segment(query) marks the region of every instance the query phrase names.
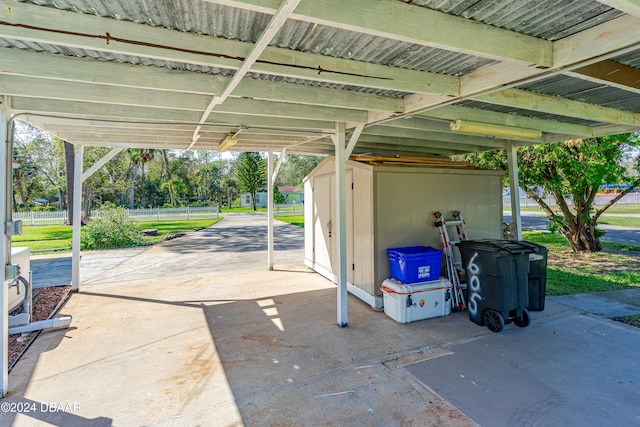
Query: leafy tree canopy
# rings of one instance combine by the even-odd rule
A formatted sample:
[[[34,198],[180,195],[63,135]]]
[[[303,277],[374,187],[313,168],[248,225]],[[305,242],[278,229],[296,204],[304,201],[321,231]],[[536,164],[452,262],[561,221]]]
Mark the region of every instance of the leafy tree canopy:
[[[539,204],[555,227],[566,237],[574,251],[598,251],[602,249],[599,239],[602,233],[596,229],[598,219],[602,213],[618,200],[640,184],[640,179],[630,178],[630,171],[622,163],[622,155],[628,147],[640,145],[640,141],[637,135],[625,134],[578,140],[569,140],[556,143],[522,147],[518,148],[518,168],[520,187]],[[503,150],[467,155],[467,160],[482,167],[507,170],[507,155]],[[597,210],[594,206],[595,197],[602,184],[630,181],[631,185],[625,191]],[[557,203],[557,212],[543,200],[540,189],[545,194],[551,194]]]

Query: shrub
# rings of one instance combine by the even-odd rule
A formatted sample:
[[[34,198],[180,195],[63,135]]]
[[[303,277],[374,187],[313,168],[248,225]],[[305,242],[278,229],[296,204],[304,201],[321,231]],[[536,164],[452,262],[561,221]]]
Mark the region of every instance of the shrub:
[[[144,244],[144,239],[139,235],[140,231],[138,225],[130,219],[126,210],[120,206],[116,208],[100,209],[98,218],[93,218],[83,230],[81,237],[81,247],[86,250],[91,249],[105,249],[138,246]]]

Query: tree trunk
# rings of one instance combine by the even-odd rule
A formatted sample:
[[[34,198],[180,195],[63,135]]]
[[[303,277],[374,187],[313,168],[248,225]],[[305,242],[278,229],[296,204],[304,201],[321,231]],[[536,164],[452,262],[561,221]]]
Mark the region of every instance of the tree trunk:
[[[74,146],[65,140],[64,143],[65,163],[66,169],[67,205],[68,219],[69,225],[73,225],[74,217],[73,218],[74,180],[75,158]],[[80,197],[82,195],[77,195]]]
[[[23,205],[26,211],[29,212],[30,210],[28,196],[25,194],[22,179],[21,173],[19,168],[16,168],[14,171],[16,183],[16,186],[20,195]],[[14,206],[16,213],[18,207],[14,199]],[[14,196],[15,198],[15,193]]]
[[[567,227],[561,229],[562,233],[569,243],[573,251],[577,253],[582,252],[597,252],[602,250],[602,245],[599,239],[595,234],[595,227],[581,222],[578,227],[574,230]]]
[[[166,171],[170,194],[171,199],[171,203],[174,208],[177,207],[177,203],[175,193],[173,187],[171,174],[169,166],[168,156],[167,155],[166,150],[162,150],[165,167]]]

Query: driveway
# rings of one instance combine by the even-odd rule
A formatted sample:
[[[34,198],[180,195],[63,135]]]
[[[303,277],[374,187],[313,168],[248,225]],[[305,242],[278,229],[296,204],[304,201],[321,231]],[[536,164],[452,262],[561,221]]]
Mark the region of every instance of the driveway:
[[[640,228],[619,226],[604,224],[599,224],[598,228],[607,232],[601,240],[606,242],[626,244],[636,245],[640,245]],[[526,212],[521,213],[523,228],[524,230],[535,231],[548,231],[547,225],[548,221],[544,215],[540,213]],[[511,223],[511,215],[505,214],[503,218],[505,223]]]
[[[640,333],[634,328],[592,315],[548,299],[546,311],[533,313],[531,326],[522,329],[510,324],[498,335],[469,321],[464,312],[402,325],[349,295],[349,328],[336,327],[336,286],[303,266],[303,230],[276,220],[274,272],[266,269],[266,216],[252,213],[231,215],[212,227],[126,256],[122,251],[114,262],[107,252],[84,253],[82,263],[83,284],[61,312],[74,318],[69,330],[43,332],[10,374],[10,394],[0,403],[0,425],[53,425],[62,426],[217,425],[456,426],[495,425],[502,420],[514,420],[523,425],[582,425],[593,416],[599,425],[629,425],[640,422],[639,362]]]

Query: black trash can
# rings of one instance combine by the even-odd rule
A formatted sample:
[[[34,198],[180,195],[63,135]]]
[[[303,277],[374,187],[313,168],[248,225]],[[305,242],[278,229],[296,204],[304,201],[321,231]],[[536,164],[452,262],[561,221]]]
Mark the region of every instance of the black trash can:
[[[479,325],[486,325],[492,332],[500,332],[506,323],[513,321],[518,326],[525,327],[530,324],[530,317],[527,308],[529,304],[528,278],[529,270],[529,255],[532,251],[532,247],[517,241],[493,240],[466,240],[457,243],[462,259],[462,265],[466,272],[468,297],[467,304],[470,320]]]
[[[529,265],[528,284],[529,304],[526,308],[530,311],[543,311],[545,307],[547,265],[548,249],[542,245],[527,241],[521,241],[520,243],[530,246],[531,250],[529,254]]]

